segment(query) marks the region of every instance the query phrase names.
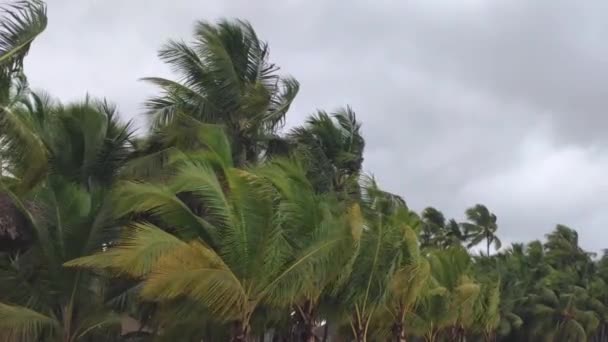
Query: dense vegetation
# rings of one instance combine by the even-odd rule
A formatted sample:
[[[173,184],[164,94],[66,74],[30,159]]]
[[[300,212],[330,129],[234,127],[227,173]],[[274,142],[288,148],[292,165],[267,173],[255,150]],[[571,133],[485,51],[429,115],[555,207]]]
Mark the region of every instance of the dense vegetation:
[[[160,58],[174,68],[175,79],[145,78],[159,88],[158,96],[145,102],[151,125],[145,135],[134,135],[132,125],[121,121],[114,106],[91,98],[65,105],[47,94],[31,92],[22,67],[31,42],[46,28],[46,5],[32,0],[7,7],[0,25],[0,341],[11,341],[397,341],[608,341],[608,256],[598,258],[580,248],[576,231],[560,225],[542,241],[500,247],[497,216],[480,203],[466,210],[466,223],[447,219],[435,207],[414,213],[399,196],[383,191],[373,178],[362,173],[364,142],[360,124],[351,108],[313,114],[304,125],[286,132],[280,128],[300,87],[295,79],[278,75],[278,67],[269,61],[267,45],[257,37],[251,26],[244,21],[197,22],[192,42],[170,41],[160,51]],[[479,245],[480,253],[467,250]]]

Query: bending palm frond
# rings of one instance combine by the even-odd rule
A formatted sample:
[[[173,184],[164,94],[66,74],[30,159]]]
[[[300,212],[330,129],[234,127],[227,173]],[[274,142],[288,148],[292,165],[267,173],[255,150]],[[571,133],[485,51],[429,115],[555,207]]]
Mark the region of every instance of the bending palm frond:
[[[42,1],[36,0],[29,0],[25,1],[19,1],[11,5],[5,5],[3,9],[4,15],[0,22],[0,70],[11,72],[18,70],[22,65],[23,59],[27,53],[33,40],[41,33],[45,30],[47,24],[46,7]]]

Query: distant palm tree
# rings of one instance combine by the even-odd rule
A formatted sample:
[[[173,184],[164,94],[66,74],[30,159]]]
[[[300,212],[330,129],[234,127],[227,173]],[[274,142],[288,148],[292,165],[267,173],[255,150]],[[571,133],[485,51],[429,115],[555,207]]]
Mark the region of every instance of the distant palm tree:
[[[160,50],[159,55],[178,75],[178,81],[155,77],[144,78],[144,80],[159,86],[163,92],[160,96],[149,99],[146,104],[154,126],[158,128],[179,120],[179,116],[186,116],[204,123],[224,124],[232,146],[236,166],[257,160],[278,128],[284,121],[285,115],[298,91],[300,85],[294,78],[277,76],[278,67],[268,61],[269,51],[267,44],[260,40],[251,25],[244,21],[229,21],[223,20],[214,25],[203,21],[197,23],[194,30],[194,41],[190,44],[180,41],[170,41]]]
[[[307,163],[310,178],[318,191],[325,192],[331,191],[358,192],[357,188],[359,177],[362,167],[365,142],[360,131],[361,125],[350,106],[331,114],[321,111],[310,117],[303,126],[295,128],[288,134],[287,139],[288,143],[294,144],[294,152]]]
[[[580,306],[581,299],[585,297],[583,288],[575,289],[571,292],[560,292],[546,288],[542,288],[538,292],[529,295],[526,302],[529,316],[527,321],[530,336],[539,340],[562,342],[581,342],[588,341],[588,335],[595,331],[599,324],[599,320],[595,313]]]
[[[469,242],[468,247],[472,247],[477,245],[484,240],[486,241],[486,255],[489,255],[490,251],[490,247],[493,243],[496,251],[501,248],[501,241],[496,235],[498,227],[497,224],[497,217],[488,210],[486,206],[478,204],[473,207],[466,210],[466,215],[469,222],[462,223],[466,235],[470,241]]]
[[[460,245],[467,239],[459,224],[453,219],[446,222],[446,220],[442,212],[432,207],[427,207],[421,212],[422,224],[419,234],[420,243],[423,248],[430,247],[447,248]]]

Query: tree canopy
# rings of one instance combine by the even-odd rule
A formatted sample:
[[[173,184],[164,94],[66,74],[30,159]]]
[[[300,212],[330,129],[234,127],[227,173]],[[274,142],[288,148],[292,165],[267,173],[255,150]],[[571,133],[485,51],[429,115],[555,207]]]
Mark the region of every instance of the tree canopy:
[[[581,248],[576,230],[560,224],[543,240],[502,246],[499,216],[481,203],[464,210],[462,220],[447,217],[434,206],[418,212],[409,207],[402,196],[386,191],[363,167],[365,145],[364,127],[351,107],[313,113],[302,125],[286,130],[282,127],[300,87],[295,78],[279,75],[279,67],[271,62],[268,46],[243,19],[195,23],[191,41],[170,41],[160,49],[159,58],[173,68],[174,78],[145,77],[159,92],[144,103],[149,121],[146,131],[135,135],[132,123],[123,121],[111,101],[89,97],[70,103],[30,89],[22,62],[47,25],[46,4],[38,0],[29,0],[4,6],[0,23],[0,340],[13,342],[182,341],[305,341],[429,341],[608,341],[608,253],[598,256]]]

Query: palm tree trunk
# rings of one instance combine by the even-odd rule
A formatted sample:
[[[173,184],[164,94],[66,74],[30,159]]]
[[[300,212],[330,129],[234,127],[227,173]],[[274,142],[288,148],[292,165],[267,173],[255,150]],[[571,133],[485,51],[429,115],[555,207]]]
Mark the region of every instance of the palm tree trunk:
[[[491,243],[490,239],[488,235],[486,235],[487,249],[487,255],[489,258],[490,254],[489,255],[490,248],[490,243]]]
[[[301,341],[306,342],[315,342],[316,338],[315,337],[314,330],[316,326],[316,314],[315,305],[312,301],[308,300],[302,305],[296,305],[296,308],[300,315],[303,325],[303,330],[301,334]]]
[[[244,321],[238,321],[234,323],[232,332],[232,336],[231,341],[234,342],[248,342],[249,340],[249,328],[248,324],[243,322]]]
[[[326,321],[324,327],[322,342],[327,342],[328,335],[329,331],[329,323],[330,322]]]
[[[393,327],[393,337],[392,341],[395,342],[405,342],[407,341],[405,331],[403,324],[404,323],[398,322],[400,323],[395,323]]]
[[[355,324],[351,324],[352,331],[356,342],[366,342],[366,338],[365,323],[361,320],[356,319],[354,323]]]
[[[314,324],[309,323],[305,323],[304,328],[302,339],[303,342],[315,342],[316,340],[314,332]]]
[[[364,332],[363,329],[357,329],[357,332],[355,337],[355,341],[358,342],[367,342],[366,337]]]

